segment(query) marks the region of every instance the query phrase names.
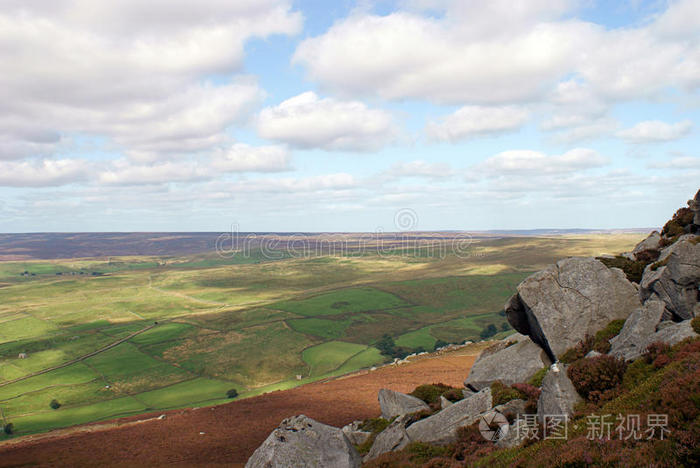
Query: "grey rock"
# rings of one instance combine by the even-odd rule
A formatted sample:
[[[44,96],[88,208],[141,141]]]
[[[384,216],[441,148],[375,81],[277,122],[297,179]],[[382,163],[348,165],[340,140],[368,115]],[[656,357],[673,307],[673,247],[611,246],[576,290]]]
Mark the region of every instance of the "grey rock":
[[[537,416],[540,422],[544,421],[544,417],[548,415],[564,415],[569,416],[573,415],[574,406],[582,399],[575,389],[566,372],[567,367],[559,363],[555,363],[550,368],[543,380],[542,385],[542,390],[538,402]]]
[[[495,381],[499,380],[506,385],[526,381],[539,370],[551,364],[550,360],[545,352],[537,345],[525,337],[525,339],[493,353],[481,354],[474,363],[464,383],[465,387],[470,388],[477,391],[489,386]]]
[[[375,458],[384,453],[400,450],[411,442],[406,431],[406,426],[411,417],[407,415],[399,417],[390,424],[385,430],[378,434],[369,452],[363,459],[366,462]]]
[[[505,307],[507,318],[510,324],[519,332],[527,335],[546,352],[551,361],[556,361],[556,357],[579,342],[587,335],[593,335],[613,320],[626,318],[641,305],[636,286],[627,280],[623,272],[618,269],[610,269],[596,259],[572,257],[562,260],[527,278],[517,288],[517,294],[510,299]]]
[[[507,433],[502,438],[497,441],[495,445],[499,448],[513,448],[519,446],[525,439],[519,430],[518,421],[515,421],[510,425]]]
[[[361,430],[360,428],[362,423],[361,421],[354,421],[341,429],[350,442],[355,446],[360,445],[367,441],[370,436],[371,436],[371,432]]]
[[[382,417],[389,420],[395,417],[430,409],[426,403],[416,397],[387,389],[381,389],[378,394],[378,398],[382,414]]]
[[[694,198],[688,201],[688,205],[691,210],[694,214],[693,224],[700,227],[700,191],[699,189]]]
[[[665,307],[664,303],[658,300],[648,300],[643,306],[634,311],[626,321],[622,329],[618,335],[610,340],[611,348],[609,352],[610,355],[627,360],[635,359],[642,354],[650,342],[649,339],[656,331],[657,324],[661,321]]]
[[[454,404],[454,403],[449,400],[443,396],[440,396],[440,405],[441,409],[444,409]]]
[[[255,451],[246,464],[246,468],[263,468],[322,467],[356,468],[361,466],[361,457],[347,438],[340,429],[320,423],[303,415],[299,415],[284,420]]]
[[[507,417],[511,416],[514,420],[526,413],[525,409],[526,401],[521,399],[514,399],[493,408],[495,410]]]
[[[653,270],[651,265],[646,268],[640,285],[640,296],[643,300],[655,293],[665,303],[667,311],[677,320],[683,320],[692,319],[695,315],[695,307],[698,302],[698,286],[700,282],[700,243],[696,244],[687,239],[678,241],[669,248],[671,250],[665,261],[666,265]]]
[[[457,430],[462,427],[469,426],[478,420],[480,414],[492,409],[492,398],[490,388],[487,388],[471,396],[457,402],[445,409],[425,419],[418,421],[407,427],[406,432],[411,441],[416,441],[437,444],[448,444],[457,440]]]
[[[670,345],[676,344],[687,338],[694,338],[698,336],[694,331],[691,325],[691,319],[665,327],[658,331],[650,337],[650,343],[660,341]]]
[[[603,354],[595,350],[592,350],[584,356],[587,358],[590,358],[597,357],[602,355]]]
[[[648,237],[636,245],[632,252],[635,256],[636,260],[636,254],[643,251],[648,250],[658,250],[660,245],[661,239],[661,234],[657,231],[653,231]]]
[[[464,398],[468,398],[478,392],[476,392],[468,388],[464,388],[466,389],[462,389],[462,393]]]

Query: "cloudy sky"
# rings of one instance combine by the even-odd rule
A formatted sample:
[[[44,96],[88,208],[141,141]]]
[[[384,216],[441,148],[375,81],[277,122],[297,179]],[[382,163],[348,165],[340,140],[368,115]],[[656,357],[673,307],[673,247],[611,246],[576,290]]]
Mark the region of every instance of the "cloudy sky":
[[[409,209],[416,215],[415,229],[625,228],[659,226],[700,187],[700,0],[611,2],[600,0],[397,0],[393,1],[189,0],[0,0],[0,232],[57,231],[226,231],[234,222],[243,231],[395,231],[395,213]]]

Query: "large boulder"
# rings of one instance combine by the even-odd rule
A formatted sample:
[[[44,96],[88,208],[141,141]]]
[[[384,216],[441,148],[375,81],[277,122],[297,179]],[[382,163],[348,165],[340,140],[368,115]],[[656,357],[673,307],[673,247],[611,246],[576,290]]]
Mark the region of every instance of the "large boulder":
[[[662,301],[649,299],[641,308],[634,311],[625,322],[624,326],[618,335],[610,340],[611,348],[609,352],[610,355],[627,360],[632,360],[644,353],[646,348],[650,342],[650,338],[656,331],[657,326],[661,320],[665,309],[665,305]]]
[[[407,446],[411,441],[406,431],[406,426],[410,420],[410,416],[401,416],[394,420],[388,427],[378,434],[369,452],[364,458],[365,462],[373,459],[384,453],[400,450]]]
[[[638,253],[649,250],[658,250],[660,245],[661,239],[661,234],[657,231],[653,231],[647,238],[640,242],[636,245],[632,252],[635,256],[635,259]]]
[[[472,366],[469,374],[464,382],[466,387],[477,391],[489,386],[495,381],[500,381],[507,385],[526,381],[539,370],[552,364],[545,351],[526,337],[521,341],[514,343],[493,353],[482,353]]]
[[[361,466],[361,457],[341,429],[325,425],[303,415],[299,415],[286,419],[276,428],[253,454],[245,465],[246,468],[280,468],[313,467],[323,468],[331,466],[341,468],[356,468]]]
[[[540,422],[544,422],[544,417],[552,415],[557,416],[572,416],[574,412],[574,407],[578,402],[582,401],[582,397],[576,391],[573,384],[567,375],[566,366],[559,363],[555,363],[550,368],[543,380],[537,407],[537,415]]]
[[[527,335],[545,351],[552,362],[556,361],[558,356],[576,344],[587,335],[593,335],[613,320],[626,318],[641,305],[636,286],[627,279],[622,271],[615,268],[610,269],[594,258],[573,257],[562,260],[527,278],[517,288],[517,294],[512,297],[505,306],[508,321],[519,332]]]
[[[687,338],[695,338],[699,335],[693,330],[690,319],[682,322],[676,323],[660,328],[655,334],[651,335],[649,343],[660,341],[672,346],[682,341]]]
[[[663,260],[664,265],[651,265],[646,268],[640,286],[640,297],[644,299],[654,294],[658,295],[665,304],[667,309],[676,320],[688,320],[695,316],[694,310],[698,300],[698,287],[700,283],[700,243],[695,243],[695,239],[686,239],[678,241],[671,246],[670,254]]]
[[[426,403],[416,397],[387,389],[381,389],[378,394],[378,398],[381,410],[382,417],[389,420],[395,417],[430,409]]]
[[[407,427],[406,432],[411,441],[415,441],[436,444],[448,444],[456,441],[458,429],[472,424],[478,420],[480,414],[490,410],[492,406],[492,397],[490,387],[477,393],[454,404],[427,418],[418,421]]]

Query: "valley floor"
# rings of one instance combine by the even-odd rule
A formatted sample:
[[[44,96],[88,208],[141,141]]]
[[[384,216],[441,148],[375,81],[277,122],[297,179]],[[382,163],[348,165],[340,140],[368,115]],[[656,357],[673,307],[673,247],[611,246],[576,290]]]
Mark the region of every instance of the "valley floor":
[[[0,467],[21,466],[212,466],[243,466],[251,454],[284,418],[298,414],[303,414],[330,425],[342,426],[354,420],[378,416],[380,412],[377,397],[378,389],[387,388],[402,392],[409,392],[419,385],[428,382],[440,382],[455,386],[461,385],[476,357],[485,344],[480,343],[447,353],[419,357],[407,364],[380,368],[375,371],[365,371],[332,380],[316,382],[285,391],[278,391],[217,406],[157,413],[57,431],[52,433],[21,438],[0,443]],[[162,414],[166,415],[164,419],[157,419]]]

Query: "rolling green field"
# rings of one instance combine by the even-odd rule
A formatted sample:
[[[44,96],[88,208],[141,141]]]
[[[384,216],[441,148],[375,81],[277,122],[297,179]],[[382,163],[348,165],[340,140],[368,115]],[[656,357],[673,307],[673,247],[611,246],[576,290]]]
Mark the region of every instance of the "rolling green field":
[[[469,256],[406,255],[399,247],[387,253],[299,258],[283,256],[270,261],[259,255],[246,259],[198,255],[185,258],[132,257],[38,261],[0,262],[0,407],[5,423],[12,422],[16,436],[116,417],[173,408],[216,404],[228,401],[227,390],[236,389],[242,398],[375,366],[391,359],[373,346],[387,333],[404,350],[432,350],[438,341],[453,343],[479,339],[483,329],[493,324],[501,335],[509,328],[500,310],[522,278],[565,255],[594,255],[628,250],[642,236],[622,234],[499,239],[475,242]],[[61,404],[56,410],[49,406],[53,399]]]

